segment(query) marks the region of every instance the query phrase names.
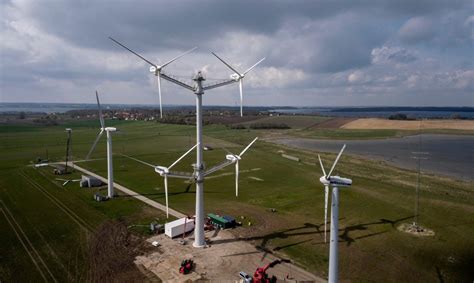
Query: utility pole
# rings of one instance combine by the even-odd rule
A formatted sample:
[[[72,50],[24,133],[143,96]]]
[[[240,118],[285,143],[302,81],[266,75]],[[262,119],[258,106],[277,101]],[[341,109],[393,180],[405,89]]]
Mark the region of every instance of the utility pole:
[[[412,152],[413,156],[410,158],[418,160],[417,161],[417,169],[418,173],[417,176],[416,195],[415,200],[414,221],[412,227],[417,230],[419,229],[419,194],[421,182],[421,160],[425,160],[429,158],[426,157],[422,155],[427,155],[430,153],[422,151],[422,120],[420,121],[419,132],[419,141],[418,150],[420,150],[416,152]]]
[[[71,147],[70,149],[71,143],[71,135],[72,129],[70,128],[66,128],[67,136],[68,134],[67,143],[66,152],[65,169],[65,174],[69,173],[68,172],[68,160],[69,162]]]

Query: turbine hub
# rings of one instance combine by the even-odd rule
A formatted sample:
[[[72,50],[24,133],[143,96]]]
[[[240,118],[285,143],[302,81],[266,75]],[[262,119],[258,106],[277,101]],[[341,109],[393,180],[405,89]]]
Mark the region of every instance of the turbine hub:
[[[329,185],[330,183],[330,178],[329,180],[325,178],[327,177],[326,176],[322,176],[320,179],[320,182],[324,185]]]
[[[161,71],[161,66],[151,66],[149,69],[150,72],[155,74],[155,75],[159,72]]]
[[[234,81],[238,81],[241,77],[239,74],[235,73],[231,75],[230,74],[230,78],[234,80]]]

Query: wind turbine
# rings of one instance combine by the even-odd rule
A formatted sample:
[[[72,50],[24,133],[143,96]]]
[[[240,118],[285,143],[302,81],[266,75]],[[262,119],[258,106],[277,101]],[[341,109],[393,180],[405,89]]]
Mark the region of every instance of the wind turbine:
[[[244,153],[252,146],[252,144],[256,142],[258,138],[257,136],[252,142],[247,145],[242,152],[238,155],[233,154],[230,152],[226,155],[226,159],[232,163],[235,163],[235,181],[236,197],[238,197],[238,192],[239,172],[239,162]]]
[[[328,196],[329,186],[332,186],[331,207],[330,246],[329,267],[329,271],[328,282],[332,283],[334,282],[338,282],[338,204],[339,196],[338,191],[338,187],[343,186],[352,186],[352,180],[347,178],[343,178],[339,176],[333,176],[331,175],[346,146],[345,143],[336,158],[328,174],[326,174],[323,164],[319,155],[318,156],[322,171],[324,175],[320,178],[320,182],[325,186],[325,242],[326,240],[327,207],[328,201]]]
[[[160,166],[156,166],[154,171],[161,175],[160,176],[164,177],[165,194],[166,202],[166,214],[168,219],[168,212],[169,214],[168,207],[168,184],[167,179],[169,174],[172,177],[179,177],[178,175],[174,174],[173,173],[173,172],[169,170],[174,166],[193,150],[195,148],[199,145],[197,144],[196,144],[174,162],[168,167]]]
[[[94,150],[104,131],[107,133],[107,155],[108,187],[108,198],[114,198],[113,176],[113,172],[112,141],[112,133],[119,131],[114,127],[105,127],[105,123],[103,117],[99,100],[98,92],[96,90],[96,98],[98,107],[99,115],[99,119],[101,128],[91,148],[86,157],[87,161],[90,157],[90,156]]]
[[[168,176],[171,177],[188,179],[192,179],[194,175],[184,172],[171,171],[169,170],[178,163],[194,149],[199,145],[196,144],[180,157],[169,166],[168,167],[156,165],[151,164],[133,157],[121,154],[123,156],[141,163],[148,166],[153,167],[156,173],[160,174],[160,176],[164,177],[165,196],[166,208],[166,213],[167,219],[169,215],[168,194],[168,184],[167,180]]]
[[[162,111],[162,106],[161,85],[161,70],[168,65],[187,54],[198,48],[196,47],[195,47],[168,61],[161,65],[155,64],[148,60],[143,57],[116,40],[111,37],[108,37],[117,44],[126,49],[140,58],[152,66],[149,69],[151,73],[153,73],[157,78],[158,90],[159,94],[160,114],[160,118],[163,118]]]
[[[216,53],[212,52],[212,54],[216,57],[229,68],[235,73],[230,76],[230,78],[237,82],[239,82],[240,98],[240,112],[241,118],[243,115],[243,80],[246,74],[259,64],[264,60],[265,60],[265,57],[260,60],[252,66],[242,73],[241,73],[217,55]]]
[[[194,93],[196,98],[196,144],[198,145],[196,149],[196,162],[194,165],[193,163],[194,173],[190,176],[195,179],[196,189],[195,229],[193,246],[197,248],[205,247],[206,243],[204,233],[204,220],[205,216],[204,211],[204,182],[205,176],[222,168],[218,165],[206,171],[205,165],[203,161],[202,132],[202,123],[203,117],[202,102],[205,91],[223,86],[234,83],[241,80],[243,75],[252,69],[250,69],[242,74],[236,72],[238,75],[238,79],[229,79],[214,84],[206,85],[203,83],[206,80],[201,71],[198,71],[196,75],[192,78],[195,84],[191,85],[161,72],[159,77],[180,86]],[[120,45],[149,64],[156,67],[157,66],[142,56],[121,44]],[[229,160],[225,160],[222,164],[232,164]],[[252,68],[256,66],[255,64]]]

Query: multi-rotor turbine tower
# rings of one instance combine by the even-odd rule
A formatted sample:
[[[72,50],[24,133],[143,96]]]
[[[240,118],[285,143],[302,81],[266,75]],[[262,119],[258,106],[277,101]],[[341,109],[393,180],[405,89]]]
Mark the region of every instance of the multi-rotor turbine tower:
[[[203,160],[202,125],[202,98],[205,91],[238,82],[242,80],[246,73],[252,69],[264,59],[261,60],[242,74],[237,72],[214,53],[217,58],[234,71],[235,71],[239,78],[231,76],[231,78],[214,84],[204,85],[205,78],[199,70],[193,78],[194,85],[190,85],[160,71],[163,66],[158,66],[116,40],[109,38],[119,45],[135,55],[147,63],[151,65],[150,70],[159,70],[159,77],[193,92],[196,96],[196,163],[193,164],[194,170],[193,176],[196,184],[196,197],[195,220],[195,235],[193,247],[206,247],[204,232],[204,196],[203,192],[204,188],[204,180],[205,176],[237,161],[227,159],[227,160],[205,171]],[[194,49],[184,53],[186,54]]]

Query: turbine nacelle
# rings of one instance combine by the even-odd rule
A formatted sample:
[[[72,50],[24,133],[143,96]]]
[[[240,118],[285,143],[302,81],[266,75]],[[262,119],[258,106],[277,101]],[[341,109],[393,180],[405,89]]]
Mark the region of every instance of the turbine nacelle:
[[[241,160],[241,157],[237,155],[231,154],[227,154],[226,157],[226,159],[232,162],[232,163],[236,163],[234,162]]]
[[[162,68],[162,66],[151,66],[149,69],[150,73],[152,73],[156,75],[158,75],[159,71],[160,72]]]
[[[231,75],[230,74],[230,78],[235,81],[237,82],[241,79],[245,77],[245,75],[237,74],[239,73],[235,73]]]
[[[168,174],[169,174],[169,169],[168,167],[160,166],[156,166],[155,168],[155,172],[156,172],[161,176],[163,177],[164,176]]]
[[[324,185],[329,185],[338,187],[343,186],[351,186],[352,184],[352,180],[347,178],[345,178],[338,176],[331,176],[327,178],[326,176],[322,176],[320,179],[320,182]]]
[[[117,128],[113,127],[107,127],[102,129],[108,132],[114,132],[118,131]]]

